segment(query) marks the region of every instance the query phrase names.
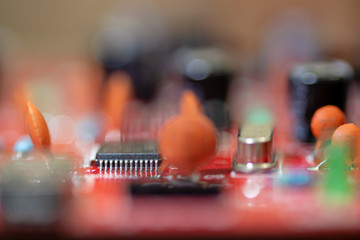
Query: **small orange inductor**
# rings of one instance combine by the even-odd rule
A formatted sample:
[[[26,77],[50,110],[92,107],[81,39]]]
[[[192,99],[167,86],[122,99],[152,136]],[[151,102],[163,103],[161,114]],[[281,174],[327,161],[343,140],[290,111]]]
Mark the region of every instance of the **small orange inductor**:
[[[46,122],[43,116],[36,106],[30,102],[27,102],[26,115],[26,119],[27,125],[31,139],[35,147],[36,148],[40,150],[45,150],[49,149],[51,144],[49,130]]]
[[[179,169],[191,172],[193,172],[198,168],[206,164],[216,152],[217,134],[216,128],[212,122],[207,117],[202,114],[200,102],[194,93],[190,91],[185,91],[182,96],[180,107],[181,111],[179,115],[171,119],[164,124],[161,130],[159,144],[160,153],[164,159],[164,166],[173,165],[177,166]]]
[[[347,160],[348,165],[354,163],[355,159],[357,159],[359,155],[360,133],[360,127],[352,123],[347,123],[349,124],[344,124],[338,127],[334,132],[331,140],[332,144],[333,145],[342,146],[346,148],[349,152],[349,157]]]

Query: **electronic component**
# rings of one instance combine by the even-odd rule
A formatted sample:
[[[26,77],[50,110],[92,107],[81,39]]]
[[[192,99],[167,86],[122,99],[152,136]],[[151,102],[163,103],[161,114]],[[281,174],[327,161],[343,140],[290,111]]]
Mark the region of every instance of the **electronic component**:
[[[107,116],[107,130],[119,129],[121,125],[122,116],[127,102],[131,99],[133,92],[131,80],[129,76],[124,72],[115,72],[111,74],[105,86],[104,94],[103,99],[104,97],[104,111]]]
[[[29,153],[33,148],[33,144],[29,136],[23,136],[18,139],[18,141],[14,144],[13,151],[16,153],[21,153],[21,154],[25,153]]]
[[[331,105],[326,105],[316,110],[311,120],[311,130],[313,135],[317,139],[314,151],[314,161],[319,164],[324,160],[324,153],[329,145],[330,140],[332,135],[336,128],[345,123],[345,115],[338,107]]]
[[[293,170],[291,171],[285,172],[280,175],[279,178],[276,178],[276,184],[277,184],[281,186],[300,187],[306,187],[311,185],[314,183],[315,177],[309,171],[305,170],[299,170],[295,171]]]
[[[43,156],[35,154],[24,159],[11,162],[5,165],[1,172],[2,176],[1,187],[1,196],[2,215],[7,224],[13,225],[32,226],[47,226],[57,222],[61,214],[62,207],[65,202],[64,195],[67,181],[70,173],[70,165],[68,159],[61,158],[54,156],[47,162],[40,160]]]
[[[354,161],[359,161],[358,157],[359,155],[360,133],[360,127],[354,124],[350,123],[346,124],[344,124],[338,127],[334,132],[331,139],[332,145],[338,146],[342,146],[346,151],[346,155],[344,159],[341,161],[345,161],[348,166],[357,166],[357,168],[360,164]]]
[[[224,128],[229,127],[230,123],[229,111],[226,103],[228,90],[232,77],[232,72],[229,59],[225,52],[218,48],[203,46],[205,47],[182,48],[177,51],[175,55],[175,60],[178,70],[185,80],[188,88],[194,91],[199,97],[203,103],[206,115],[215,123],[217,128]]]
[[[189,115],[198,114],[202,112],[202,107],[200,102],[196,95],[195,95],[193,91],[187,90],[185,90],[182,95],[182,97],[180,105],[180,109],[181,113]]]
[[[331,105],[327,105],[318,109],[317,109],[313,116],[311,120],[311,129],[312,133],[317,139],[322,138],[330,138],[332,134],[335,130],[336,128],[345,123],[345,114],[338,107]]]
[[[276,166],[276,161],[273,156],[272,149],[273,131],[271,125],[267,125],[249,124],[251,123],[243,125],[239,132],[238,139],[238,146],[236,156],[234,161],[233,168],[235,171],[246,172],[254,172],[268,170]]]
[[[167,121],[162,128],[159,143],[160,151],[165,160],[164,165],[174,165],[182,170],[192,172],[198,168],[205,165],[216,153],[217,137],[216,129],[211,120],[201,113],[199,106],[199,102],[195,95],[184,92],[181,101],[181,111],[179,115]]]
[[[331,204],[340,204],[345,202],[351,199],[352,191],[350,182],[348,176],[347,169],[348,169],[346,161],[344,159],[348,158],[348,150],[345,146],[337,145],[333,145],[330,149],[328,161],[327,160],[328,170],[325,174],[326,174],[323,182],[325,197],[326,202]]]
[[[132,183],[130,186],[130,191],[131,195],[154,195],[171,196],[178,195],[185,196],[187,195],[192,196],[196,196],[200,195],[204,196],[218,195],[220,192],[220,186],[217,184],[205,184],[190,182],[181,182],[177,181],[175,182],[162,182],[142,183],[144,184],[136,183]]]
[[[106,172],[110,171],[119,172],[150,172],[157,173],[161,160],[159,153],[157,151],[157,145],[153,142],[109,142],[102,145],[96,155],[95,163],[99,168],[100,172]]]
[[[30,102],[27,102],[27,105],[26,120],[30,136],[35,148],[43,150],[45,149],[49,149],[51,144],[49,130],[46,122],[43,116],[36,106]]]
[[[310,128],[311,119],[315,111],[319,108],[326,105],[334,105],[344,110],[346,105],[347,87],[349,83],[353,78],[353,70],[349,64],[343,61],[337,60],[336,61],[326,62],[313,62],[296,65],[292,70],[289,77],[290,87],[290,94],[293,113],[295,117],[295,122],[294,129],[296,138],[301,141],[308,142],[312,142],[314,138],[311,133]]]
[[[111,23],[106,22],[98,32],[95,37],[94,42],[94,55],[103,66],[107,76],[111,74],[115,71],[122,70],[129,74],[133,84],[135,97],[145,101],[149,101],[153,99],[157,92],[158,88],[163,80],[164,70],[166,65],[169,47],[166,30],[158,21],[158,15],[149,13],[152,12],[148,9],[146,14],[136,12],[132,14],[122,12],[115,17]]]

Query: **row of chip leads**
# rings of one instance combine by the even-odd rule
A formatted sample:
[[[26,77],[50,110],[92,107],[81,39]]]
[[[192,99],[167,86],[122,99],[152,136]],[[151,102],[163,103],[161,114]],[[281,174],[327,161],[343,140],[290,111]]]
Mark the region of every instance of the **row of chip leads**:
[[[160,165],[160,160],[157,159],[153,160],[145,160],[139,159],[141,160],[99,160],[98,162],[99,172],[102,173],[113,173],[111,172],[118,173],[154,173],[154,174],[158,173],[159,163]]]

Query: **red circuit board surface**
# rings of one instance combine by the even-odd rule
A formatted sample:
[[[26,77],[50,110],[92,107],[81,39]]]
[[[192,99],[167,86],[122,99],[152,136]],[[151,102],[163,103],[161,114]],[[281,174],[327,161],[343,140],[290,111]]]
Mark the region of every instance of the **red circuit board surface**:
[[[80,194],[71,201],[64,222],[64,226],[68,234],[84,237],[96,236],[100,237],[109,236],[169,236],[173,235],[182,236],[251,236],[255,237],[276,236],[328,236],[332,234],[359,234],[360,230],[359,181],[358,172],[352,172],[355,189],[350,199],[340,203],[333,203],[322,187],[323,172],[306,170],[313,165],[307,162],[306,157],[309,151],[304,148],[303,154],[290,156],[277,156],[279,163],[277,168],[267,173],[245,174],[233,172],[231,168],[232,158],[218,157],[214,159],[211,164],[200,171],[200,182],[221,184],[221,193],[216,196],[130,196],[128,189],[129,181],[142,179],[150,183],[152,175],[130,174],[126,176],[119,173],[88,173],[83,176],[86,181],[79,188],[88,190]],[[292,174],[297,173],[305,174],[312,179],[306,186],[293,186],[280,184],[278,180],[291,171]],[[167,179],[166,175],[175,178],[182,178],[181,173],[175,171],[166,173],[163,178]]]
[[[289,123],[283,120],[289,113],[280,108],[275,111],[280,114],[279,121],[285,125],[276,129],[282,132],[274,137],[274,151],[278,164],[272,171],[264,173],[238,173],[231,170],[236,148],[237,127],[221,135],[217,156],[199,171],[198,181],[205,184],[216,184],[220,186],[220,194],[208,196],[135,196],[130,193],[129,186],[132,182],[148,183],[162,181],[183,180],[186,175],[175,168],[169,168],[161,178],[154,172],[100,172],[98,167],[90,165],[90,161],[95,159],[90,155],[104,139],[97,139],[93,142],[83,142],[74,140],[66,144],[52,144],[52,154],[70,154],[73,158],[74,170],[71,174],[66,196],[63,200],[63,207],[58,223],[46,229],[63,237],[73,238],[116,237],[126,238],[174,236],[184,237],[197,236],[220,238],[229,237],[262,237],[343,236],[355,236],[360,234],[360,170],[354,170],[350,172],[353,193],[341,202],[333,202],[330,196],[324,191],[323,182],[326,171],[311,171],[307,169],[315,165],[307,158],[312,152],[314,146],[304,146],[288,137]],[[123,132],[124,137],[131,140],[156,139],[161,124],[173,115],[176,110],[168,111],[169,107],[155,112],[147,112],[141,107],[131,111],[123,123],[129,132]],[[20,135],[27,134],[18,112],[9,110],[0,112],[2,134],[9,137],[5,143],[9,149]],[[285,177],[296,174],[305,175],[309,183],[300,186],[282,182]],[[0,225],[0,234],[6,236],[9,232],[9,227],[3,220]],[[13,153],[2,152],[0,164],[5,164]],[[154,121],[145,122],[141,120],[152,117]],[[153,122],[159,123],[148,131]]]

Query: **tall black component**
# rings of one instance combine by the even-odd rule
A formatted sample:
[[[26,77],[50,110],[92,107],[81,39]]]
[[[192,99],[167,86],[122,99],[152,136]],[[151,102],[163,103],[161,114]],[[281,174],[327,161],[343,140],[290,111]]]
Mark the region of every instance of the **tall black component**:
[[[232,75],[231,64],[226,54],[221,49],[212,47],[192,47],[179,49],[176,53],[175,58],[176,64],[180,73],[185,80],[186,87],[191,89],[196,93],[203,103],[205,111],[209,118],[213,120],[215,124],[219,129],[228,127],[230,123],[229,111],[226,102],[230,83],[233,76]]]
[[[314,62],[299,64],[294,67],[290,73],[289,79],[290,97],[293,115],[295,118],[294,129],[294,133],[297,139],[303,142],[312,142],[315,140],[311,132],[310,127],[311,118],[316,110],[321,107],[327,105],[334,105],[345,111],[348,85],[354,77],[353,69],[347,62],[339,60],[328,62]]]

